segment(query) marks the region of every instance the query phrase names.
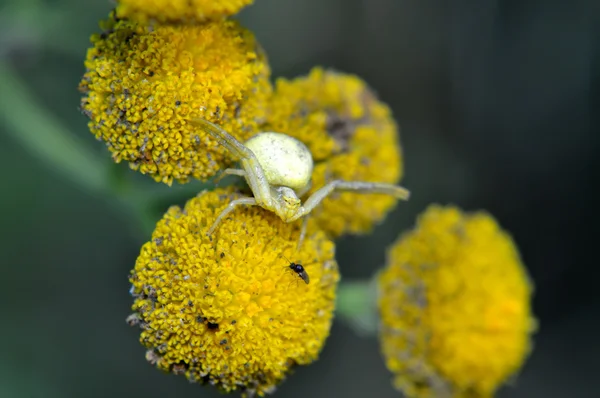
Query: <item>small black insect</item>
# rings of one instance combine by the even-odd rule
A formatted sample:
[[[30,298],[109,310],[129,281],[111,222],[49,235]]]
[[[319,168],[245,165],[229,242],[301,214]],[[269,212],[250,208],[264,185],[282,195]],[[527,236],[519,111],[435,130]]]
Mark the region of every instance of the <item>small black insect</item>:
[[[291,261],[286,257],[282,254],[281,253],[281,257],[283,257],[289,264],[287,268],[291,269],[294,273],[295,273],[308,285],[310,280],[309,276],[304,267],[300,262],[296,263]]]
[[[304,268],[302,264],[298,263],[290,262],[289,268],[293,271],[307,284],[308,284],[310,280],[308,274]]]

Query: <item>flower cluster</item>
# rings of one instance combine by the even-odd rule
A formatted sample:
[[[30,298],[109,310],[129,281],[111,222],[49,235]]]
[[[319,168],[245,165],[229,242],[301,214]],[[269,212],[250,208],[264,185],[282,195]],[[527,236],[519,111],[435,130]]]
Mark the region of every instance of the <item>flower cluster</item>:
[[[141,341],[148,349],[147,359],[161,369],[178,374],[185,374],[190,381],[209,382],[227,392],[238,389],[261,395],[272,390],[283,379],[293,366],[309,363],[316,359],[329,333],[334,307],[335,291],[339,276],[334,256],[334,244],[318,228],[309,228],[301,253],[293,253],[300,232],[298,226],[285,223],[268,211],[255,207],[240,210],[234,218],[223,222],[215,238],[207,237],[206,230],[225,207],[238,196],[233,190],[219,190],[204,192],[187,202],[184,209],[172,206],[158,223],[151,240],[144,245],[131,276],[135,313],[128,319],[142,327]],[[290,267],[287,259],[302,264],[311,279],[307,285]]]
[[[213,177],[219,169],[232,163],[223,147],[187,123],[190,118],[200,117],[217,122],[243,140],[258,132],[260,123],[265,119],[268,99],[271,93],[270,70],[265,56],[251,33],[232,20],[219,20],[197,25],[146,25],[113,16],[103,24],[104,33],[92,36],[93,47],[89,49],[85,65],[87,70],[80,84],[80,90],[85,93],[81,103],[82,112],[90,118],[89,127],[95,136],[105,142],[116,162],[127,161],[132,168],[151,176],[157,181],[171,184],[173,180],[185,183],[190,177],[203,180]]]
[[[379,307],[382,321],[381,338],[382,347],[388,368],[396,375],[395,385],[410,397],[491,397],[498,387],[520,368],[531,348],[530,335],[535,329],[535,321],[531,314],[530,301],[532,289],[512,239],[500,228],[492,217],[485,213],[465,214],[455,207],[431,206],[420,218],[416,229],[402,237],[390,250],[387,266],[379,278],[380,296]]]
[[[117,15],[121,18],[130,18],[139,22],[146,22],[150,20],[154,20],[160,22],[195,22],[229,16],[234,14],[253,2],[253,0],[119,0],[117,8]]]
[[[166,372],[183,375],[192,382],[212,384],[224,392],[240,391],[247,396],[270,394],[296,366],[316,361],[330,333],[340,275],[335,258],[334,239],[349,234],[367,234],[391,212],[399,199],[390,195],[341,191],[325,197],[311,212],[307,223],[289,222],[302,202],[332,181],[363,182],[360,189],[397,185],[403,177],[403,157],[398,128],[389,108],[358,76],[317,67],[301,78],[272,80],[266,55],[252,33],[230,18],[253,0],[118,0],[116,8],[101,25],[102,33],[93,35],[85,63],[86,71],[80,83],[82,112],[93,135],[106,145],[115,162],[121,162],[163,184],[208,181],[243,157],[250,146],[269,141],[267,147],[254,148],[240,163],[252,166],[225,171],[245,178],[251,188],[261,182],[251,171],[265,169],[257,155],[268,154],[271,168],[278,169],[288,158],[298,172],[290,146],[271,157],[277,134],[259,135],[269,139],[248,141],[261,132],[283,133],[301,155],[306,171],[298,184],[267,181],[255,199],[234,187],[201,192],[183,206],[168,209],[143,247],[130,276],[134,301],[128,323],[141,329],[139,337],[149,363]],[[511,238],[486,213],[464,214],[458,208],[433,206],[420,218],[417,228],[404,236],[390,249],[387,265],[378,278],[382,350],[388,367],[395,375],[395,385],[409,397],[487,397],[520,368],[530,349],[530,336],[535,326],[530,307],[531,286]],[[276,204],[270,207],[256,199],[265,197]]]
[[[330,330],[339,275],[334,256],[334,244],[316,222],[309,222],[301,252],[294,251],[300,236],[299,223],[288,224],[262,208],[239,209],[233,217],[224,219],[215,235],[207,236],[206,230],[240,193],[232,189],[200,193],[183,208],[172,207],[157,225],[151,240],[143,246],[131,276],[134,312],[127,321],[141,328],[140,342],[147,348],[146,360],[164,371],[185,375],[191,381],[211,384],[226,392],[240,390],[249,395],[270,393],[296,365],[308,364],[318,357]],[[82,112],[88,117],[91,132],[106,144],[116,162],[127,161],[132,168],[170,185],[174,180],[184,184],[191,178],[208,180],[235,160],[212,138],[189,123],[191,119],[202,118],[217,124],[243,142],[261,130],[267,122],[268,111],[274,108],[269,66],[263,52],[251,33],[232,20],[221,17],[248,2],[220,2],[174,3],[122,1],[108,19],[102,23],[103,33],[93,36],[80,89],[85,94],[81,103]]]
[[[316,163],[312,178],[313,184],[308,196],[331,180],[368,181],[397,184],[403,175],[402,159],[397,126],[391,115],[389,107],[378,100],[370,88],[356,76],[315,67],[308,76],[292,80],[278,79],[267,117],[267,130],[285,133],[302,141],[309,147]],[[322,205],[311,215],[317,219],[321,227],[334,238],[349,233],[356,234],[370,232],[376,223],[381,222],[398,200],[388,195],[357,195],[353,193],[341,193],[324,200]]]

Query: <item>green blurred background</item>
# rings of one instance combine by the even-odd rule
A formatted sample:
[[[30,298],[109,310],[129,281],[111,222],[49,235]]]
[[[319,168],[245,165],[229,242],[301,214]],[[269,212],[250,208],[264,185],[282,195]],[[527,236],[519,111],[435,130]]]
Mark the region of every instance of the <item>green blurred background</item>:
[[[600,296],[595,291],[600,274],[595,249],[598,217],[595,186],[599,180],[598,138],[592,105],[598,98],[597,32],[592,23],[598,16],[594,0],[500,2],[365,0],[258,0],[238,18],[253,31],[268,52],[275,76],[296,77],[318,64],[361,75],[390,106],[402,128],[406,173],[403,183],[414,193],[409,203],[402,203],[371,237],[347,238],[339,243],[338,258],[345,280],[367,278],[384,263],[384,249],[412,224],[429,203],[455,203],[468,210],[487,209],[513,234],[536,285],[534,309],[542,324],[534,352],[514,386],[501,390],[501,397],[599,397],[600,389],[595,379],[600,368]],[[124,183],[131,183],[139,195],[164,195],[168,191],[122,166],[113,165],[103,144],[95,141],[78,109],[80,94],[77,90],[89,37],[114,4],[107,0],[0,0],[0,252],[3,258],[0,297],[0,398],[220,396],[212,389],[188,384],[184,378],[161,374],[146,363],[137,331],[125,325],[131,302],[127,277],[143,241],[148,237],[140,222],[156,214],[134,209]],[[393,390],[375,339],[359,336],[347,325],[337,320],[319,362],[300,369],[280,387],[277,396],[398,397]],[[59,146],[66,156],[84,156],[78,144],[89,152],[85,160],[97,177],[109,172],[122,201],[80,184],[77,167],[68,174],[48,161],[44,149]],[[176,187],[178,204],[191,194],[189,187]],[[51,137],[53,129],[68,134],[62,143]],[[24,134],[14,122],[27,127]]]

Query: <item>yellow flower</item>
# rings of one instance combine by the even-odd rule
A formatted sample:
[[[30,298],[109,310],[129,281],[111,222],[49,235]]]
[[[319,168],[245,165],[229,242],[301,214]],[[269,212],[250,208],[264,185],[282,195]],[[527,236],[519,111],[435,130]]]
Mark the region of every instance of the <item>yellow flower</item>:
[[[221,168],[231,164],[231,159],[224,149],[204,133],[191,126],[185,121],[193,117],[201,117],[221,125],[240,140],[245,140],[258,131],[258,125],[264,121],[267,102],[272,90],[269,80],[270,70],[265,56],[251,33],[230,20],[212,22],[201,25],[150,26],[112,17],[104,25],[104,33],[92,37],[93,48],[89,48],[85,65],[87,70],[79,87],[85,94],[81,104],[82,112],[90,118],[89,127],[95,136],[106,143],[116,162],[127,161],[130,167],[170,185],[174,179],[184,183],[191,177],[202,180],[210,178]]]
[[[134,19],[140,22],[146,22],[150,20],[155,20],[159,22],[169,22],[173,21],[184,22],[189,22],[204,21],[208,19],[217,19],[235,14],[248,5],[252,4],[254,0],[118,0],[117,13],[118,17]]]
[[[209,382],[224,391],[240,390],[261,395],[272,391],[294,365],[306,365],[317,359],[330,330],[339,273],[334,257],[334,244],[317,228],[310,227],[301,252],[295,252],[300,225],[284,223],[272,213],[258,207],[238,208],[220,224],[219,229],[209,238],[206,231],[229,202],[240,196],[230,189],[219,189],[211,192],[204,192],[189,201],[184,208],[171,207],[157,225],[151,240],[143,246],[131,276],[134,314],[129,317],[129,323],[141,325],[141,343],[148,348],[147,359],[161,370],[186,375],[190,381]],[[288,260],[303,263],[311,281],[307,284],[290,267]]]
[[[515,246],[510,236],[502,230],[491,216],[484,212],[465,214],[455,207],[441,207],[434,204],[421,216],[416,229],[402,237],[392,247],[388,255],[388,265],[379,278],[380,295],[379,306],[382,321],[381,338],[382,348],[388,368],[395,374],[395,385],[409,397],[491,397],[499,386],[520,369],[530,351],[531,335],[536,326],[530,307],[532,288]]]
[[[288,134],[304,142],[309,148],[316,162],[313,174],[313,185],[309,195],[330,181],[336,179],[379,182],[398,184],[403,174],[402,156],[399,144],[398,129],[388,106],[378,100],[368,86],[356,76],[315,67],[308,76],[291,80],[279,79],[271,103],[266,130],[275,131]],[[328,198],[310,216],[316,218],[321,227],[334,238],[347,233],[358,234],[370,232],[376,223],[380,223],[397,202],[394,198],[379,194],[338,193]]]

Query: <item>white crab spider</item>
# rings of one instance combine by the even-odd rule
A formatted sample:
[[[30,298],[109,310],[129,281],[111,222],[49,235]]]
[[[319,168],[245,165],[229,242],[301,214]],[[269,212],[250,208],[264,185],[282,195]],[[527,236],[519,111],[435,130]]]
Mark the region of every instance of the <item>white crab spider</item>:
[[[406,201],[409,197],[409,191],[402,187],[384,183],[335,180],[330,182],[315,192],[302,204],[300,198],[310,189],[313,166],[313,160],[310,151],[302,142],[285,134],[270,132],[260,133],[248,140],[243,144],[220,127],[204,119],[192,119],[190,122],[212,136],[234,156],[239,162],[241,169],[227,168],[222,173],[244,177],[252,192],[254,197],[245,197],[234,200],[223,210],[206,234],[211,235],[223,219],[239,205],[257,205],[278,215],[284,222],[289,223],[304,217],[301,234],[298,244],[300,248],[306,229],[307,215],[325,198],[335,190],[387,194]]]

